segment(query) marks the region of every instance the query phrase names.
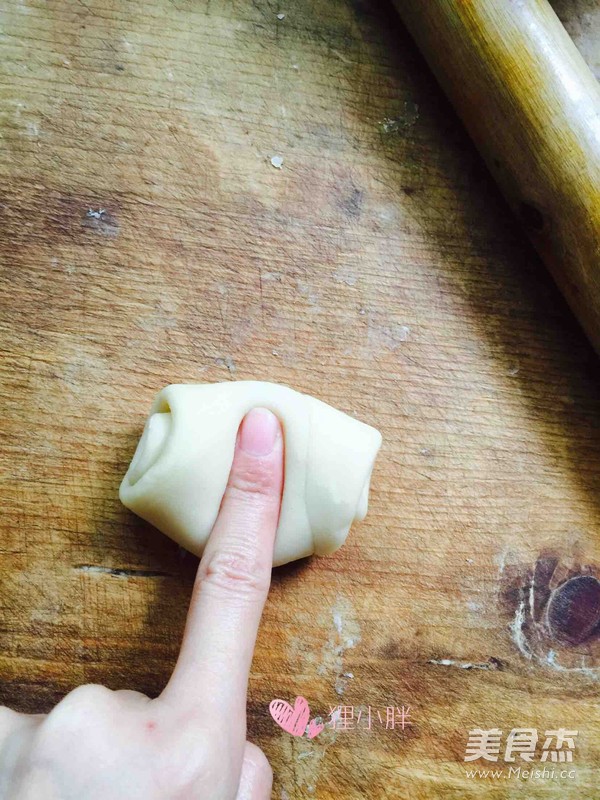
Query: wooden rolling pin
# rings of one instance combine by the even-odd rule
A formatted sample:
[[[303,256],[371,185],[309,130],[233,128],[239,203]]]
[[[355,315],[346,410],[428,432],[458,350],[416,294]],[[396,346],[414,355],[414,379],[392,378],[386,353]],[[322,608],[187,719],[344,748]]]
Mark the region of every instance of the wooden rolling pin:
[[[552,9],[546,0],[393,0],[404,21],[462,119],[487,164],[594,345],[600,354],[600,86]]]

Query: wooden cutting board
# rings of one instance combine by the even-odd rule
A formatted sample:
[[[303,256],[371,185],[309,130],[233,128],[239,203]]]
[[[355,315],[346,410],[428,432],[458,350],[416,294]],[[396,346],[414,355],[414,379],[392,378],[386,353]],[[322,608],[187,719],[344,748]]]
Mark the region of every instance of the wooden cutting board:
[[[386,798],[596,798],[600,757],[600,643],[594,635],[573,644],[590,618],[580,588],[568,595],[564,580],[600,571],[600,400],[598,361],[518,227],[391,7],[361,0],[225,1],[14,0],[2,8],[0,111],[1,404],[0,668],[2,701],[25,711],[44,710],[85,680],[157,694],[165,684],[179,647],[196,561],[121,507],[116,494],[155,391],[170,382],[266,379],[304,390],[382,429],[384,444],[373,479],[370,514],[334,557],[304,561],[276,571],[256,651],[249,693],[249,737],[264,748],[274,767],[276,800]],[[464,757],[470,728],[503,730],[524,727],[539,730],[538,761],[546,729],[577,729],[572,778],[536,781],[466,777]],[[337,722],[311,742],[278,730],[267,711],[270,699],[301,696],[323,717],[340,704]],[[556,6],[592,67],[600,74],[600,16],[595,0],[561,1]]]

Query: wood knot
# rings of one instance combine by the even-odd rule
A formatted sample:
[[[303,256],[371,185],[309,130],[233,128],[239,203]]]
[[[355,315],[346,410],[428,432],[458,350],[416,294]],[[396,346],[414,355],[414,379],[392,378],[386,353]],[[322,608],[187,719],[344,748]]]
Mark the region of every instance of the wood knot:
[[[600,582],[596,577],[589,575],[573,576],[555,589],[550,598],[547,608],[547,622],[550,633],[557,641],[571,645],[576,645],[584,643],[600,632]]]
[[[545,224],[545,220],[541,211],[533,205],[529,203],[523,202],[520,206],[519,211],[521,220],[527,229],[537,232],[541,232],[544,228]]]

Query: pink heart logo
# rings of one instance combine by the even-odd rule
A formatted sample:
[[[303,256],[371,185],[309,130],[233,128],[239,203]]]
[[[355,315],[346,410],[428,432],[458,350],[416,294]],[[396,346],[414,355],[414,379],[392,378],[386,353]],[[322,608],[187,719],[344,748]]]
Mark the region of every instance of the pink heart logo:
[[[317,717],[311,720],[308,727],[307,736],[310,740],[314,738],[324,729],[325,725],[323,721],[316,721],[321,719]]]
[[[297,696],[293,707],[286,701],[279,699],[273,699],[269,705],[270,713],[275,722],[285,731],[290,734],[297,737],[303,736],[310,716],[310,709],[307,700],[301,696]]]

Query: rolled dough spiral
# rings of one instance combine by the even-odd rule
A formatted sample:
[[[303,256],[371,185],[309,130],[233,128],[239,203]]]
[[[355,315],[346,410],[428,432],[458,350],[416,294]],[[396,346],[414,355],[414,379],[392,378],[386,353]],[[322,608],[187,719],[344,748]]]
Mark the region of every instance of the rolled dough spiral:
[[[120,497],[123,504],[193,553],[201,555],[218,513],[232,463],[237,432],[242,419],[251,408],[261,406],[272,410],[281,421],[285,443],[285,475],[281,511],[274,553],[274,566],[313,554],[330,554],[343,544],[353,521],[361,521],[367,513],[370,478],[375,458],[381,444],[381,435],[377,430],[312,397],[278,384],[254,381],[240,381],[226,383],[166,386],[155,398],[148,420],[132,461],[120,487]]]

